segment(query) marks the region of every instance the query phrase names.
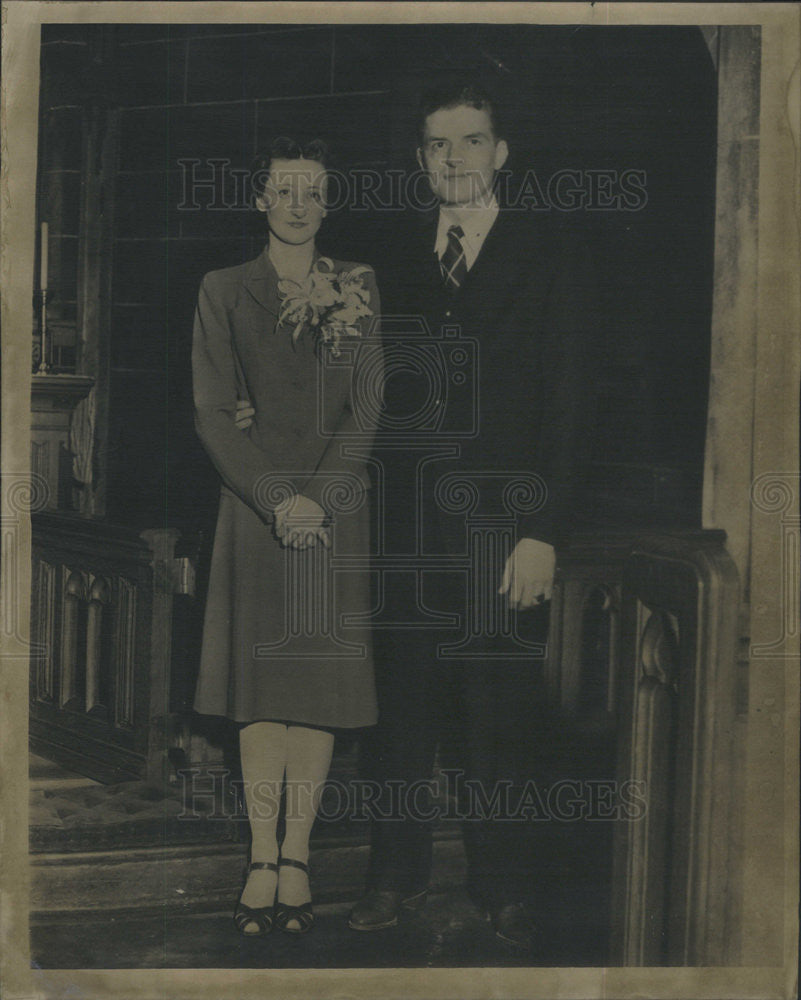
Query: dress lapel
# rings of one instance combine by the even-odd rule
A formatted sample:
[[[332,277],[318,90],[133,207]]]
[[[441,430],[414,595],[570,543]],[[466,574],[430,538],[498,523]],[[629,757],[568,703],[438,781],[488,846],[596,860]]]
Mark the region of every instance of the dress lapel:
[[[242,283],[252,298],[277,319],[279,315],[282,301],[278,289],[279,278],[268,254],[268,249],[266,245],[261,254],[249,263],[247,267]],[[312,268],[321,257],[319,251],[315,248],[312,260]],[[338,262],[334,261],[334,271],[340,270],[340,266]]]
[[[266,246],[262,253],[249,264],[242,281],[243,285],[252,298],[277,319],[280,308],[280,297],[278,291],[278,276],[269,258]]]

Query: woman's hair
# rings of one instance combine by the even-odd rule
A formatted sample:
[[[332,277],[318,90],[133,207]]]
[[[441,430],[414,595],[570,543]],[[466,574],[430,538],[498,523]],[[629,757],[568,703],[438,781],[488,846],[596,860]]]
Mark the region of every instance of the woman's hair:
[[[250,176],[252,190],[257,194],[263,194],[265,186],[273,161],[278,160],[289,160],[304,159],[316,162],[325,168],[329,167],[330,153],[328,145],[322,139],[314,139],[306,143],[302,143],[293,138],[282,136],[274,139],[267,148],[259,153],[251,163]]]

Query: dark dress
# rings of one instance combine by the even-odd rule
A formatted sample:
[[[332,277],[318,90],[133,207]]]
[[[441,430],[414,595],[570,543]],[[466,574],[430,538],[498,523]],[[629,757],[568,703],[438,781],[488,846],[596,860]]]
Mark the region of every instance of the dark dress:
[[[370,608],[369,579],[365,564],[369,549],[369,479],[366,460],[374,431],[375,406],[359,406],[354,388],[364,372],[373,400],[380,397],[382,382],[380,353],[370,335],[379,312],[379,298],[372,271],[362,277],[374,316],[361,318],[362,338],[347,338],[337,359],[326,346],[318,352],[308,329],[293,346],[291,326],[275,330],[281,303],[277,276],[266,251],[245,265],[207,273],[200,288],[193,340],[193,376],[196,429],[223,481],[208,590],[195,708],[199,713],[224,716],[241,723],[267,719],[326,727],[360,727],[374,724],[377,716],[370,635],[365,620]],[[295,492],[316,500],[331,517],[331,549],[318,544],[306,550],[283,548],[275,536],[272,511],[279,499]],[[235,427],[236,399],[249,399],[256,410],[253,424],[244,432]],[[336,272],[357,266],[336,261]]]

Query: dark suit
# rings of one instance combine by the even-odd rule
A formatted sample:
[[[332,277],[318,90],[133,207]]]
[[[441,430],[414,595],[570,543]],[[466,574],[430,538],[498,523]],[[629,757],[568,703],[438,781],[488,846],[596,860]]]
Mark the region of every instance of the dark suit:
[[[512,810],[525,781],[538,778],[539,745],[549,725],[540,690],[542,656],[528,650],[547,638],[547,606],[510,616],[512,635],[499,633],[500,600],[495,597],[506,557],[518,538],[529,537],[557,545],[571,523],[586,366],[583,361],[592,319],[587,306],[587,273],[575,251],[566,250],[550,218],[501,209],[459,291],[444,288],[434,246],[437,219],[414,220],[393,240],[391,257],[380,271],[386,331],[396,316],[422,317],[431,339],[439,342],[441,392],[432,390],[432,376],[399,361],[403,351],[385,334],[387,372],[385,420],[376,451],[385,479],[384,553],[415,555],[419,566],[428,565],[416,593],[409,573],[385,573],[382,592],[384,621],[404,624],[376,629],[379,724],[373,741],[372,774],[381,782],[423,782],[430,778],[438,742],[444,764],[451,753],[465,780],[479,782],[488,802],[501,783],[510,782]],[[533,825],[524,821],[481,817],[481,806],[461,787],[470,889],[478,902],[492,908],[522,897],[536,880]],[[370,877],[377,887],[407,891],[429,883],[432,823],[408,817],[375,823]],[[454,616],[457,627],[434,627],[436,614]],[[396,446],[404,440],[403,419],[408,421],[407,447]],[[426,455],[424,439],[429,434],[433,452]]]

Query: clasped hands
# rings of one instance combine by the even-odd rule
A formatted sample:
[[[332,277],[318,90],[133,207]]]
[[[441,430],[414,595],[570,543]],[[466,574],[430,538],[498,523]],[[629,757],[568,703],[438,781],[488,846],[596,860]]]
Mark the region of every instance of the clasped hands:
[[[275,534],[283,546],[300,550],[308,548],[319,542],[326,548],[330,548],[330,535],[325,523],[326,514],[322,507],[313,500],[300,494],[294,494],[277,505],[273,511],[275,520]],[[253,422],[255,411],[249,400],[238,399],[236,404],[235,421],[238,430],[245,431]]]
[[[326,513],[322,507],[313,500],[300,494],[293,494],[274,508],[275,526],[275,534],[283,546],[300,550],[312,547],[319,542],[326,548],[330,548],[330,536],[326,521]]]

